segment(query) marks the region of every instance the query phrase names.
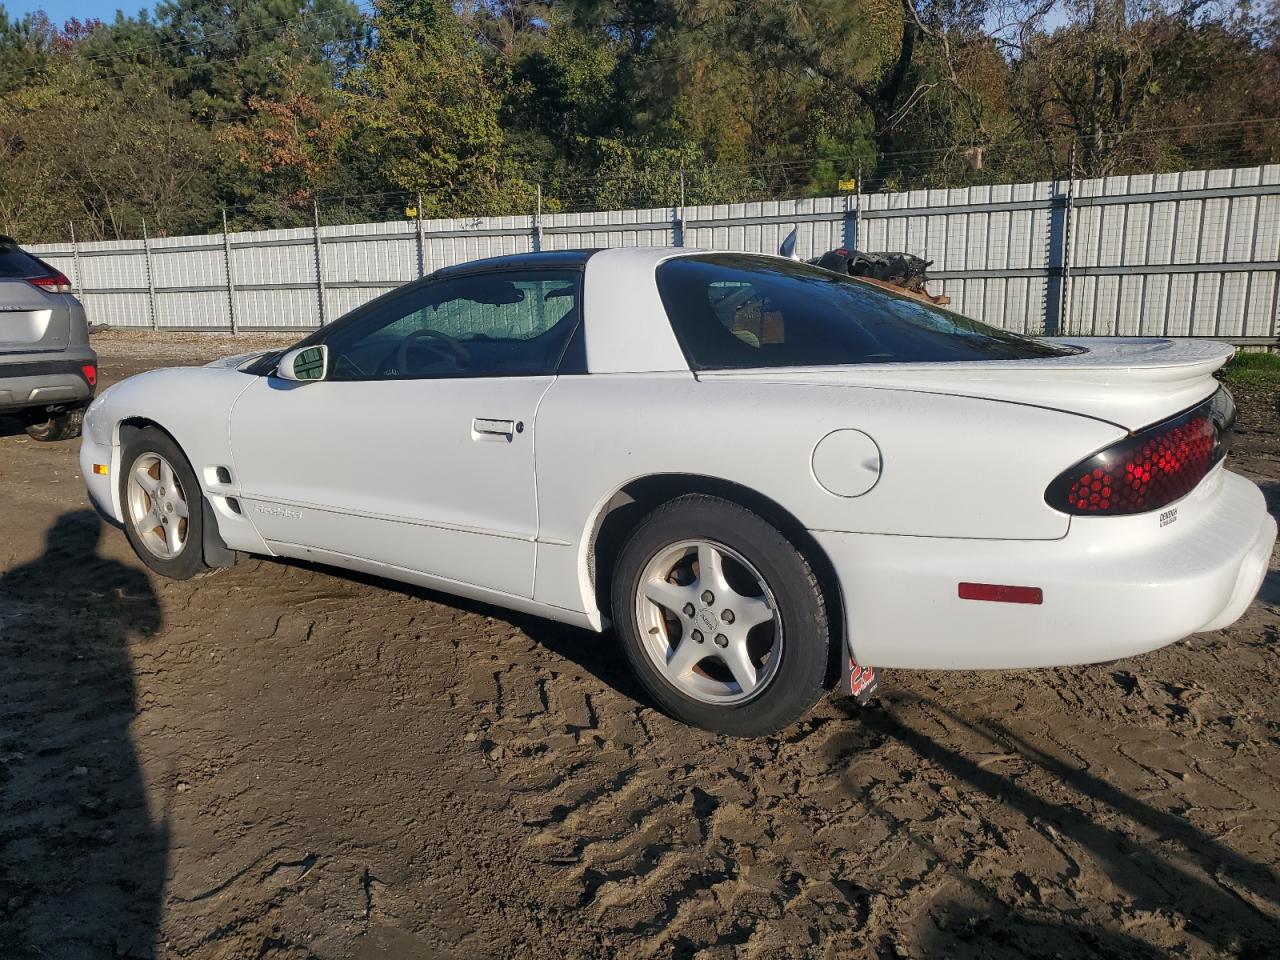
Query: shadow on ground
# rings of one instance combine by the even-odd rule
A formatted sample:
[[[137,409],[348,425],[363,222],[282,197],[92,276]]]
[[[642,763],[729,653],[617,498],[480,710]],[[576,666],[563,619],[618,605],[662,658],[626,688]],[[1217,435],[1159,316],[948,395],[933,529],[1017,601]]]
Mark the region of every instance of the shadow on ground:
[[[846,707],[870,730],[907,747],[917,756],[1045,831],[1086,853],[1092,862],[1081,869],[1099,869],[1132,903],[1134,911],[1185,918],[1186,928],[1218,955],[1260,959],[1273,956],[1280,939],[1280,887],[1273,866],[1249,859],[1178,815],[1146,803],[1092,773],[1050,755],[999,721],[974,723],[938,703],[899,694],[893,710]],[[939,905],[932,910],[934,924],[924,956],[1098,956],[1130,959],[1162,956],[1146,944],[1122,934],[1059,921],[1061,912],[1035,908],[1038,895],[1033,886],[1026,891],[1033,909],[1024,912],[1001,901],[977,879],[970,877],[971,904]],[[912,724],[913,707],[922,707],[950,729],[1017,757],[1064,789],[1053,803],[1022,783],[1036,780],[1023,769],[1009,776],[935,740]],[[948,859],[915,824],[905,824],[915,843],[928,849],[940,862]]]
[[[20,436],[25,434],[25,427],[21,420],[15,417],[0,415],[0,438],[14,436]]]
[[[0,956],[7,958],[152,957],[164,883],[168,845],[166,827],[153,821],[130,728],[138,708],[128,643],[153,634],[162,625],[159,606],[148,579],[139,571],[98,555],[102,523],[90,510],[63,514],[49,530],[43,555],[0,576],[0,833]]]

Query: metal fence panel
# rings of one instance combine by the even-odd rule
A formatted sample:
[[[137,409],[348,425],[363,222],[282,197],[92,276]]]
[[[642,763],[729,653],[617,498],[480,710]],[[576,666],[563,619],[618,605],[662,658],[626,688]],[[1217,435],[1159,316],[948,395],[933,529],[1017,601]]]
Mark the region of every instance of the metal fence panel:
[[[552,214],[542,216],[539,222],[541,227],[538,248],[545,250],[558,250],[631,246],[669,246],[678,244],[675,217],[672,208],[650,208],[644,209],[590,213]],[[535,224],[530,223],[530,231],[534,230]]]
[[[793,226],[797,231],[796,253],[807,258],[840,246],[909,252],[933,261],[931,292],[950,295],[953,309],[997,326],[1034,334],[1211,336],[1253,342],[1276,342],[1280,301],[1280,164],[1262,167],[731,204],[507,217],[414,220],[232,233],[228,235],[34,246],[32,250],[69,276],[95,324],[189,329],[229,329],[233,311],[240,329],[304,330],[336,318],[368,300],[438,268],[479,258],[537,250],[629,246],[680,246],[773,253]]]
[[[1280,165],[1255,168],[1119,177],[1077,182],[1069,256],[1069,332],[1091,334],[1200,336],[1237,339],[1277,337],[1274,289],[1280,258]]]
[[[320,325],[319,303],[316,289],[289,289],[246,290],[238,288],[236,293],[237,309],[241,330],[302,330],[313,329]]]

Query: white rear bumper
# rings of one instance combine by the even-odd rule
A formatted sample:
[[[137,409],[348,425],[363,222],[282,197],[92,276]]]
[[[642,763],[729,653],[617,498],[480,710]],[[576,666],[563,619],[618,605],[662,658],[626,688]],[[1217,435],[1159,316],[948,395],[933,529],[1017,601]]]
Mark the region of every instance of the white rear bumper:
[[[1224,628],[1241,616],[1258,591],[1267,570],[1278,528],[1260,491],[1252,482],[1218,467],[1189,495],[1165,510],[1133,517],[1073,518],[1068,536],[1056,541],[993,541],[813,532],[833,562],[842,585],[851,651],[858,663],[881,667],[941,669],[1012,668],[1076,664],[1110,660],[1151,650],[1200,631]],[[1041,587],[1044,603],[1037,605],[959,599],[959,582]]]

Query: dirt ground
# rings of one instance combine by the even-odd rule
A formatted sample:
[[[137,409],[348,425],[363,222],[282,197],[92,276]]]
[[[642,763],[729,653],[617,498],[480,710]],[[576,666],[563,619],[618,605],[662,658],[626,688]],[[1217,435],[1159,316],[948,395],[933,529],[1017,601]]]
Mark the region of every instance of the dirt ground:
[[[998,673],[889,672],[878,703],[863,710],[824,700],[809,720],[765,741],[732,741],[680,726],[652,709],[624,671],[612,639],[381,581],[285,562],[252,559],[212,577],[177,584],[148,576],[116,529],[101,526],[86,504],[74,442],[42,446],[0,421],[0,957],[378,958],[815,957],[1274,957],[1280,954],[1280,574],[1275,563],[1260,599],[1238,625],[1135,659],[1084,668]],[[97,335],[105,383],[153,366],[202,361],[255,346],[241,339]],[[1275,397],[1246,395],[1233,468],[1261,482],[1280,512],[1280,426]]]

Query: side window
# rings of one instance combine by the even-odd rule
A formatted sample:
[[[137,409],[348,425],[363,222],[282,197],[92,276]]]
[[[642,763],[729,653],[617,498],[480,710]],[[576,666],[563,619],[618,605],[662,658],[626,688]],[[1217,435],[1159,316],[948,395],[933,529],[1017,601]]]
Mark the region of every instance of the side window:
[[[579,271],[511,271],[446,279],[429,283],[330,331],[323,340],[329,347],[332,380],[522,376],[553,375],[580,320],[581,281]]]
[[[776,258],[744,254],[697,254],[666,260],[657,270],[657,286],[673,329],[693,369],[718,369],[1019,359],[1063,355],[1072,349],[1017,335],[817,267]]]

